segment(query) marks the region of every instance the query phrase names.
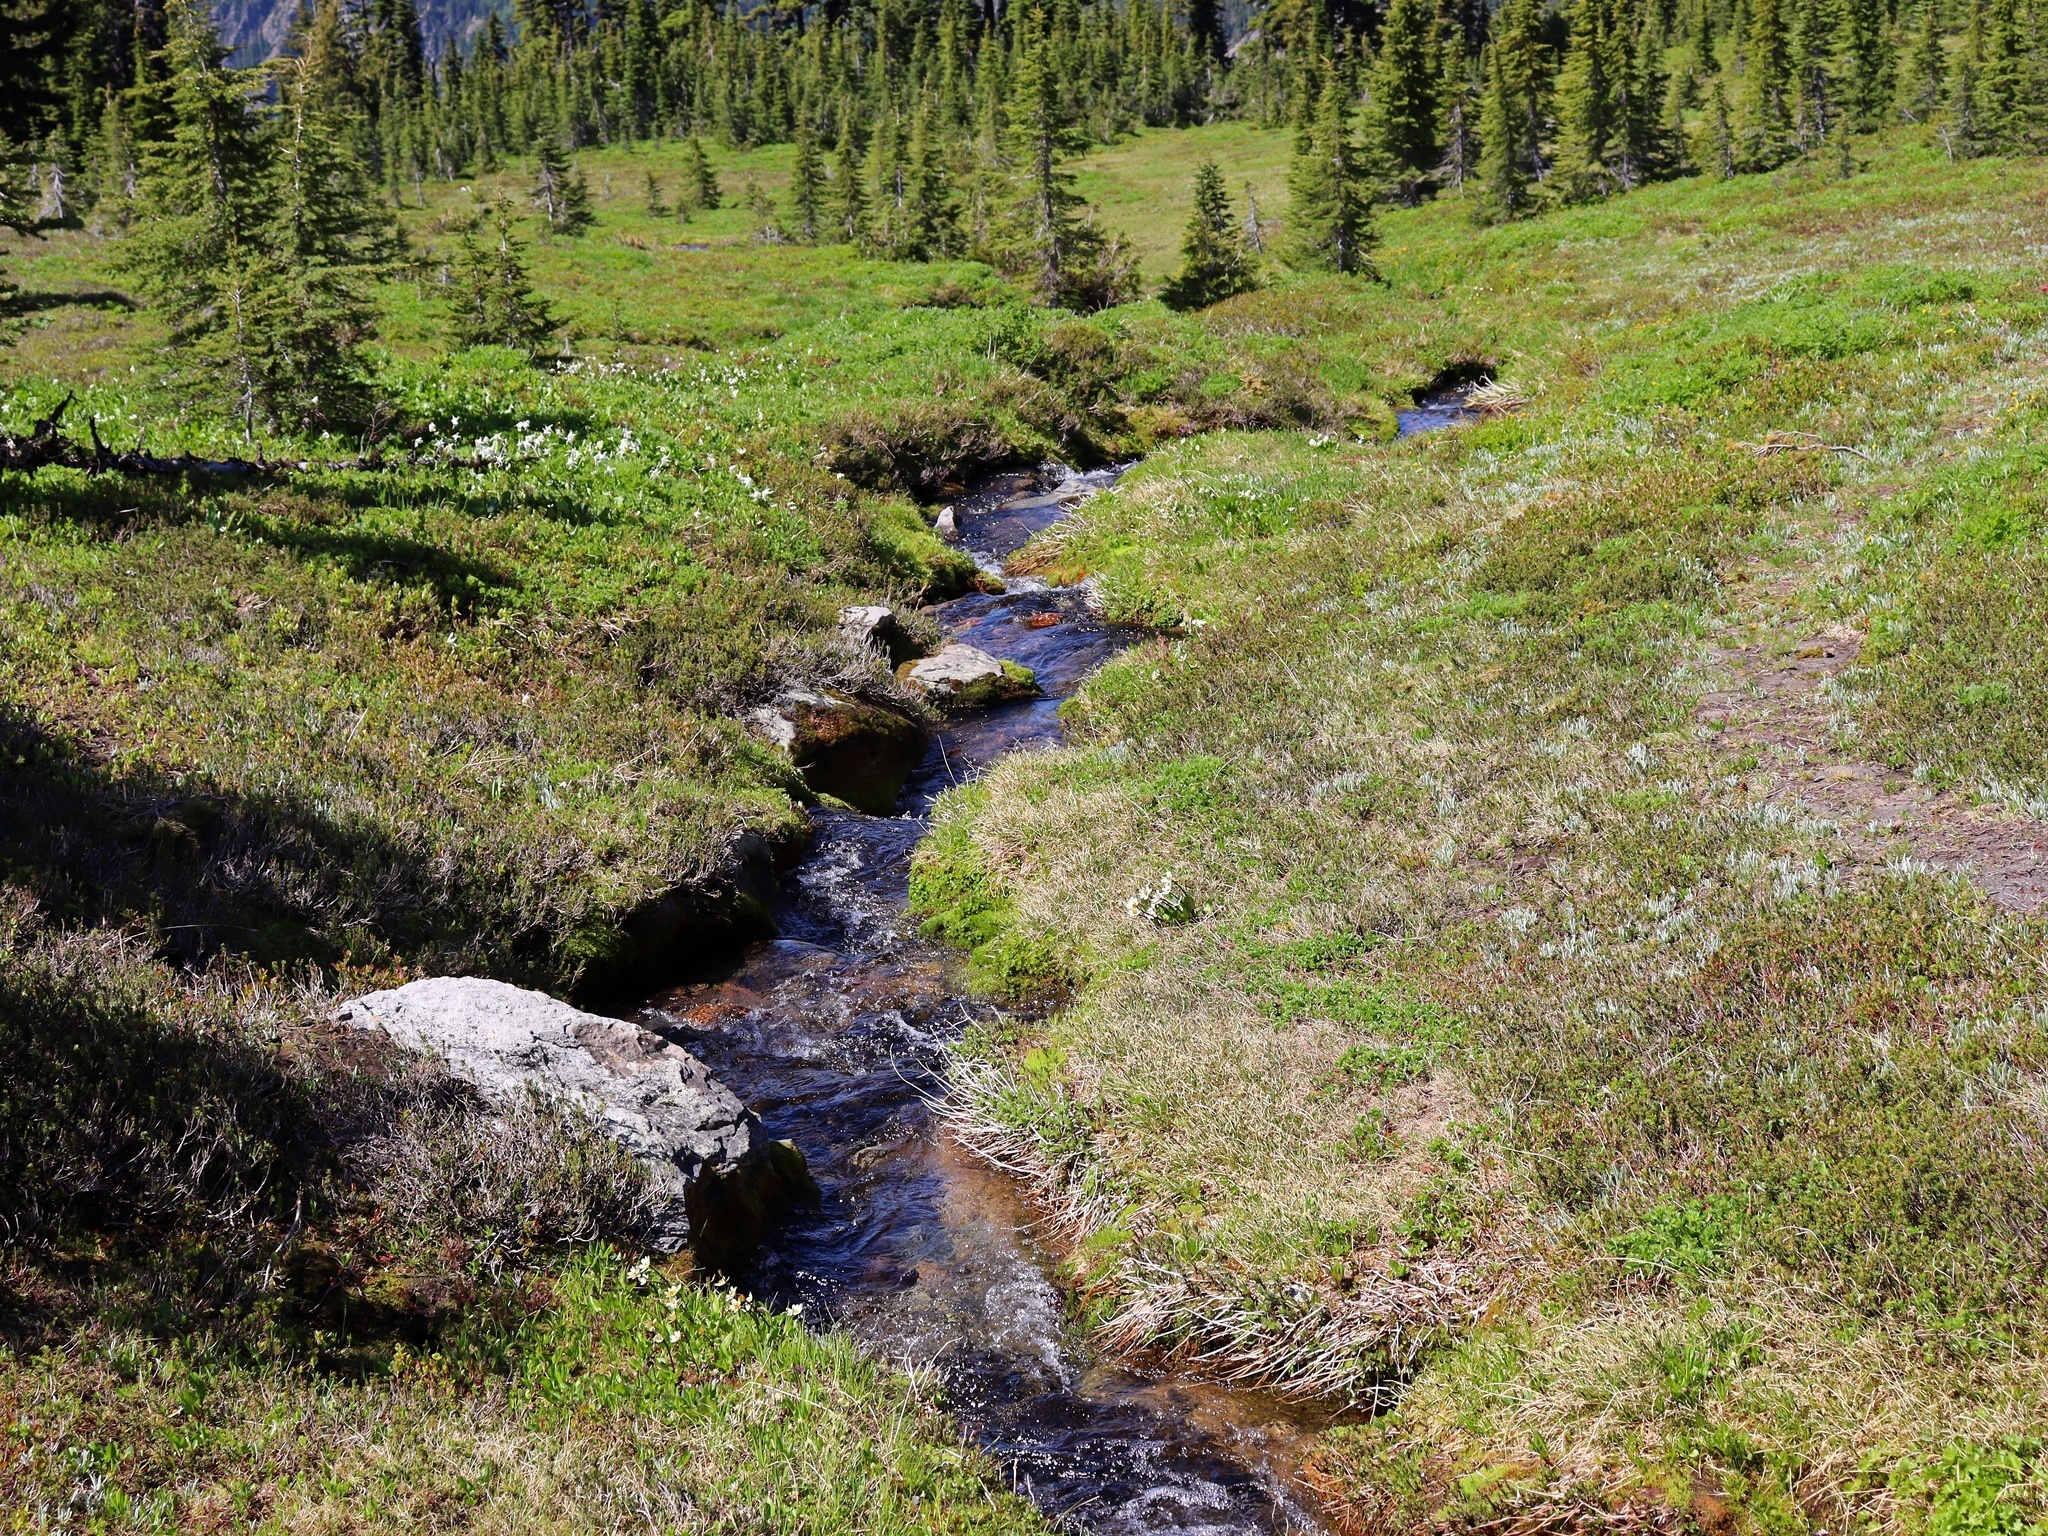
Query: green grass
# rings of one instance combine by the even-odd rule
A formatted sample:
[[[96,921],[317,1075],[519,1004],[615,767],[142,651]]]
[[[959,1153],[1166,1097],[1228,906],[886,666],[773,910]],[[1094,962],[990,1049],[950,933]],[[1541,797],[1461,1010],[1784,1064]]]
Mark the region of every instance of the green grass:
[[[1290,132],[1230,121],[1182,130],[1143,129],[1119,143],[1095,150],[1078,162],[1076,188],[1096,210],[1101,226],[1126,237],[1146,282],[1157,285],[1179,266],[1181,236],[1192,207],[1191,185],[1194,168],[1203,157],[1213,157],[1222,172],[1240,225],[1249,215],[1243,198],[1249,185],[1263,227],[1272,225],[1283,216],[1286,202],[1286,174],[1294,139]]]
[[[913,878],[921,917],[989,991],[1062,1007],[975,1037],[959,1081],[991,1147],[1035,1165],[1080,1232],[1069,1269],[1105,1344],[1199,1351],[1208,1370],[1342,1397],[1404,1383],[1394,1412],[1325,1440],[1321,1469],[1360,1519],[1545,1518],[1650,1503],[1776,1528],[2017,1529],[2038,1518],[2047,1217],[2035,1164],[2047,1054],[2039,924],[1762,790],[1863,758],[2030,817],[2048,797],[2039,684],[2043,297],[2031,232],[2040,166],[1946,158],[1902,136],[1846,183],[1803,168],[1727,184],[1685,182],[1483,231],[1454,202],[1384,214],[1383,285],[1290,277],[1191,317],[1147,301],[1087,319],[1032,312],[988,269],[751,245],[742,208],[656,221],[640,207],[644,171],[676,184],[674,147],[588,154],[598,227],[532,253],[574,358],[442,353],[440,283],[452,219],[520,174],[429,191],[405,216],[416,262],[385,289],[378,375],[396,435],[503,462],[300,477],[290,487],[136,486],[54,471],[2,484],[0,848],[21,918],[7,1008],[23,1084],[50,1081],[73,1017],[109,1092],[0,1097],[21,1188],[48,1213],[8,1279],[12,1508],[89,1498],[107,1523],[251,1518],[298,1530],[623,1519],[804,1530],[953,1529],[1021,1520],[903,1385],[778,1321],[687,1285],[688,1359],[646,1352],[670,1299],[602,1255],[547,1259],[562,1233],[631,1228],[632,1178],[539,1124],[496,1134],[424,1109],[398,1075],[331,1057],[318,1021],[331,991],[433,970],[481,970],[556,988],[622,986],[746,932],[771,862],[804,836],[805,790],[737,719],[787,681],[894,696],[883,669],[833,638],[841,605],[946,595],[973,575],[929,530],[929,504],[993,461],[1150,456],[1018,564],[1098,583],[1108,616],[1156,630],[1068,703],[1069,749],[1014,759],[943,805]],[[14,432],[70,392],[116,442],[238,452],[234,431],[162,393],[153,319],[112,295],[99,235],[71,231],[29,251],[0,411]],[[1209,151],[1275,215],[1287,135],[1223,126],[1137,136],[1084,162],[1081,182],[1158,276],[1172,263],[1193,159]],[[1825,738],[1722,753],[1693,711],[1744,654],[1779,655],[1842,623],[1869,644],[1824,696]],[[1396,443],[1391,410],[1444,369],[1483,362],[1525,405],[1460,432]],[[520,1210],[468,1199],[453,1171],[486,1151],[532,1183]],[[718,157],[725,188],[782,186],[787,150]],[[674,892],[688,919],[652,934],[636,916]],[[809,1457],[820,1478],[774,1483],[752,1468]],[[338,1321],[302,1288],[345,1273]],[[405,1157],[351,1162],[368,1127]]]
[[[110,1305],[60,1349],[0,1356],[7,1530],[69,1525],[104,1531],[250,1530],[267,1532],[616,1530],[622,1522],[718,1531],[995,1533],[1044,1529],[1024,1500],[998,1491],[980,1456],[950,1435],[927,1398],[843,1344],[806,1333],[800,1321],[595,1249],[529,1285],[501,1317],[470,1323],[429,1350],[397,1346],[382,1371],[358,1379],[323,1371],[285,1339],[214,1327],[171,1337]]]
[[[1949,165],[1900,143],[1847,184],[1797,172],[1722,185],[1688,182],[1484,232],[1446,205],[1385,218],[1387,287],[1286,286],[1211,310],[1208,325],[1294,336],[1328,383],[1375,391],[1465,357],[1489,360],[1530,403],[1494,421],[1422,441],[1382,445],[1371,433],[1217,435],[1164,448],[1019,563],[1099,580],[1111,615],[1171,633],[1109,666],[1068,708],[1070,749],[1006,763],[948,820],[927,861],[976,874],[977,945],[1038,946],[1084,983],[1070,1007],[986,1054],[967,1079],[995,1142],[1036,1165],[1073,1220],[1117,1234],[1078,1262],[1107,1340],[1181,1347],[1247,1379],[1341,1393],[1410,1382],[1378,1428],[1332,1436],[1324,1465],[1370,1522],[1716,1500],[1765,1527],[1863,1518],[1889,1530],[1959,1518],[1979,1461],[2019,1524],[2034,1520],[2048,1216],[2032,1166],[2047,1053],[2039,920],[1998,912],[1968,885],[1869,853],[1821,814],[1770,803],[1692,717],[1734,646],[1786,652],[1831,622],[1870,630],[1865,664],[1828,687],[1831,740],[1770,745],[1774,765],[1890,758],[2037,816],[2048,749],[2035,708],[2040,603],[2031,471],[2042,415],[2038,353],[2048,316],[2017,213],[2041,187],[2036,164]],[[1169,873],[1198,915],[1162,923],[1130,899]]]

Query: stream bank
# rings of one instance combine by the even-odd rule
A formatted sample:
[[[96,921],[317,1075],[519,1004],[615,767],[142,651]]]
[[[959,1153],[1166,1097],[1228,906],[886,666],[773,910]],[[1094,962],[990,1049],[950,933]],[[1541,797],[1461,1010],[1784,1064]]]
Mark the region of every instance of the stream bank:
[[[822,812],[812,849],[783,883],[773,906],[779,936],[748,947],[729,976],[674,988],[648,1001],[638,1021],[688,1047],[761,1116],[769,1135],[797,1141],[824,1195],[817,1211],[792,1216],[736,1281],[759,1299],[842,1329],[897,1366],[939,1374],[949,1408],[1016,1486],[1053,1517],[1109,1536],[1154,1531],[1273,1532],[1320,1528],[1293,1474],[1320,1421],[1293,1406],[1166,1373],[1150,1374],[1096,1358],[1073,1328],[1023,1190],[947,1136],[930,1106],[944,1095],[950,1045],[988,1007],[963,995],[955,957],[917,935],[905,912],[909,863],[937,796],[1012,752],[1057,744],[1059,703],[1141,632],[1101,623],[1083,587],[1058,587],[1010,577],[1002,594],[973,593],[929,610],[946,637],[1032,668],[1042,694],[1026,702],[947,720],[889,816]],[[1115,468],[1075,476],[1055,468],[994,476],[953,507],[962,544],[992,573],[1032,535],[1117,480]]]
[[[1025,1191],[946,1135],[931,1106],[945,1096],[950,1047],[968,1024],[993,1012],[961,991],[955,958],[917,934],[906,913],[909,862],[938,795],[1011,753],[1059,743],[1058,707],[1098,666],[1143,635],[1099,620],[1087,589],[1007,576],[1003,593],[973,593],[929,609],[946,638],[1032,668],[1043,694],[1029,701],[947,720],[887,817],[834,810],[819,815],[816,841],[773,900],[778,936],[749,947],[726,976],[672,988],[649,1000],[637,1018],[695,1053],[761,1117],[769,1135],[798,1143],[823,1194],[816,1211],[794,1215],[735,1280],[757,1298],[846,1331],[893,1364],[939,1375],[950,1410],[1020,1489],[1056,1520],[1107,1536],[1166,1531],[1267,1533],[1323,1529],[1297,1473],[1327,1418],[1292,1402],[1099,1358],[1072,1326]],[[1120,468],[1074,474],[1055,467],[992,476],[951,509],[959,540],[992,576],[1033,536],[1118,480]],[[1464,420],[1463,393],[1400,413],[1403,437]]]

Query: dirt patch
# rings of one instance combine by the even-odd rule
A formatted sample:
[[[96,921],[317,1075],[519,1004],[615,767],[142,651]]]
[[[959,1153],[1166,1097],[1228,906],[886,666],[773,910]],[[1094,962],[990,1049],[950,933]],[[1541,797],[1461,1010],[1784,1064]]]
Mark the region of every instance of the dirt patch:
[[[1703,695],[1695,710],[1695,723],[1713,729],[1723,759],[1743,766],[1767,800],[1803,818],[1834,822],[1860,865],[1879,866],[1910,860],[1967,874],[2002,908],[2026,913],[2048,905],[2048,826],[1914,781],[1911,776],[1842,752],[1837,745],[1839,710],[1824,687],[1855,664],[1864,638],[1853,630],[1836,626],[1780,650],[1768,644],[1718,650],[1714,659],[1726,671],[1720,688]]]

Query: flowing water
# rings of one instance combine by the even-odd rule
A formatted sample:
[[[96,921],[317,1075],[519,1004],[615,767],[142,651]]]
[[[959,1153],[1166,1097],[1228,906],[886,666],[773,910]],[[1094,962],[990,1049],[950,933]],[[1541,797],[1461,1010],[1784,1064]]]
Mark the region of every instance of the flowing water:
[[[846,1330],[885,1359],[939,1374],[949,1408],[1019,1488],[1062,1523],[1110,1536],[1151,1532],[1273,1532],[1322,1529],[1295,1473],[1322,1421],[1284,1402],[1097,1358],[1071,1327],[1023,1190],[961,1149],[936,1121],[929,1104],[943,1093],[948,1046],[983,1008],[961,995],[951,958],[918,936],[905,914],[908,862],[937,795],[1010,753],[1059,741],[1058,705],[1101,663],[1142,636],[1098,620],[1086,589],[1011,576],[1002,595],[972,594],[931,610],[946,635],[1034,669],[1043,698],[946,723],[890,818],[825,812],[810,852],[783,885],[776,938],[748,948],[729,975],[665,991],[642,1010],[640,1020],[690,1048],[760,1114],[770,1134],[801,1146],[824,1194],[820,1210],[791,1218],[738,1281],[755,1296]],[[962,542],[992,574],[1028,539],[1119,478],[1116,468],[1079,474],[1054,468],[995,476],[954,507]],[[1462,392],[1451,392],[1399,413],[1402,436],[1466,419]]]
[[[1404,438],[1470,421],[1476,416],[1467,402],[1472,386],[1467,385],[1440,390],[1424,396],[1412,407],[1395,411],[1398,435]]]
[[[1287,1404],[1095,1358],[1073,1330],[1021,1189],[961,1149],[937,1124],[928,1102],[943,1092],[947,1047],[982,1007],[963,999],[950,957],[917,935],[904,913],[908,863],[936,796],[1007,754],[1058,742],[1058,706],[1096,666],[1141,636],[1099,621],[1085,589],[1011,577],[1003,595],[972,594],[931,610],[947,635],[1034,669],[1044,697],[946,724],[890,817],[822,813],[812,850],[783,885],[776,938],[750,947],[730,976],[671,989],[649,1002],[639,1018],[690,1048],[760,1114],[770,1133],[802,1147],[825,1196],[820,1210],[791,1218],[738,1281],[759,1298],[842,1328],[894,1363],[939,1373],[949,1409],[1003,1467],[1005,1476],[1050,1514],[1091,1532],[1270,1532],[1319,1528],[1293,1473],[1315,1423]],[[1116,469],[1078,475],[1054,470],[997,476],[955,506],[963,544],[991,571],[1035,533],[1117,478]]]

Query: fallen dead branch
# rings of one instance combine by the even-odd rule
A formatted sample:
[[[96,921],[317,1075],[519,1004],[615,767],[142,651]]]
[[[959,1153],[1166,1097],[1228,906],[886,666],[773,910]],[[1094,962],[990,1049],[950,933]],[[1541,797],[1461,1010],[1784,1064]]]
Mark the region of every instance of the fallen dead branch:
[[[28,436],[0,434],[0,469],[33,472],[48,467],[66,467],[90,473],[136,476],[199,476],[248,479],[280,479],[295,474],[373,471],[424,465],[482,470],[498,467],[497,461],[479,458],[459,459],[443,455],[416,441],[408,454],[387,458],[375,444],[361,457],[343,460],[244,458],[209,459],[188,453],[165,457],[152,454],[140,446],[123,452],[109,448],[99,436],[96,418],[89,421],[90,447],[62,434],[61,421],[75,397],[69,395],[47,416],[36,422]]]
[[[1490,380],[1473,387],[1464,397],[1465,409],[1483,417],[1491,417],[1510,413],[1525,408],[1530,402],[1530,395],[1510,385]]]
[[[1802,432],[1773,430],[1767,433],[1761,442],[1734,441],[1733,446],[1749,451],[1760,457],[1783,452],[1829,452],[1853,455],[1867,462],[1871,461],[1871,454],[1853,446],[1826,443],[1815,434]]]

